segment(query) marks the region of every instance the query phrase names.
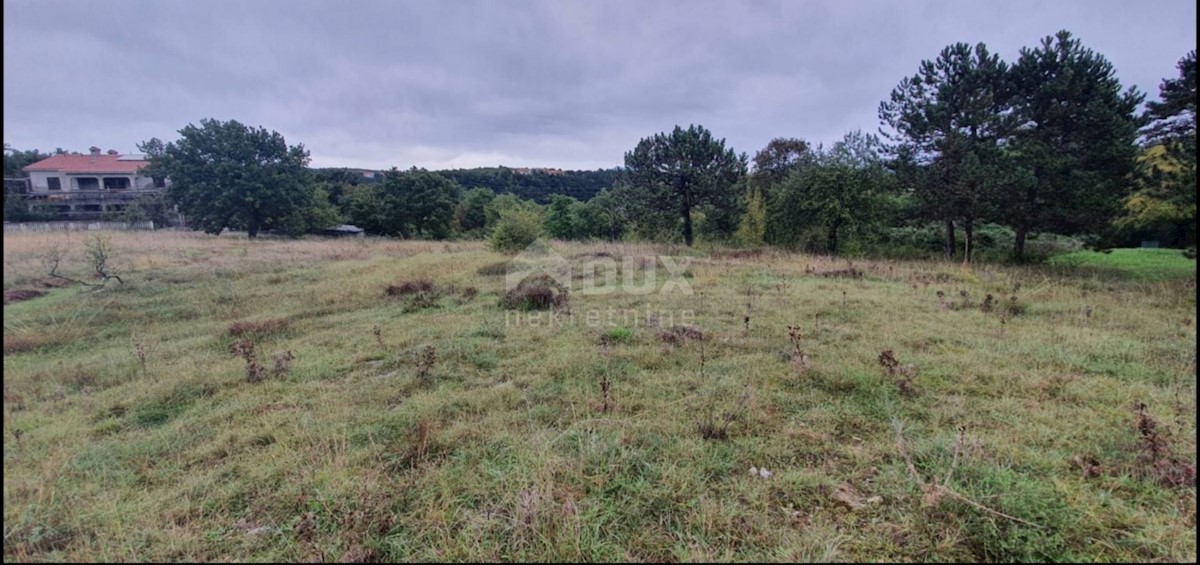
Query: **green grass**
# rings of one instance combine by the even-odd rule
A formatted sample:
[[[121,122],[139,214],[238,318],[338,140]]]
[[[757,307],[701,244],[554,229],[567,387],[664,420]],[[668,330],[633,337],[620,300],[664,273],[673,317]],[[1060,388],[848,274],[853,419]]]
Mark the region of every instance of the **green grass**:
[[[1060,267],[963,267],[937,262],[853,261],[863,277],[844,277],[847,261],[770,251],[754,257],[715,257],[696,252],[685,280],[696,293],[573,292],[560,316],[501,309],[505,258],[478,242],[278,241],[172,233],[114,233],[115,265],[128,283],[94,293],[68,287],[4,307],[4,561],[590,560],[1191,561],[1195,560],[1195,487],[1169,487],[1142,460],[1134,402],[1145,402],[1177,463],[1195,465],[1195,277],[1143,280]],[[4,234],[5,290],[38,287],[43,279],[39,255],[51,242],[80,247],[77,234]],[[230,346],[238,339],[253,339],[259,362],[270,370],[275,353],[293,352],[290,371],[252,384]],[[678,247],[553,244],[577,266],[597,255],[683,255]],[[436,298],[418,308],[386,292],[386,286],[423,278],[436,285]],[[916,371],[913,394],[904,394],[876,361],[884,349]],[[286,319],[286,328],[230,336],[234,324]],[[963,498],[928,496],[921,484],[942,483]],[[1087,477],[1072,460],[1094,457],[1102,471]],[[663,330],[671,321],[696,326],[675,336]],[[802,371],[791,360],[797,347],[811,358]],[[706,422],[721,427],[724,439],[703,437]],[[979,306],[990,293],[997,306],[988,314]],[[799,345],[790,342],[787,326],[799,327]],[[626,308],[638,317],[607,317]],[[601,379],[612,385],[606,406]]]
[[[1128,249],[1113,249],[1108,252],[1080,251],[1054,256],[1049,261],[1051,265],[1074,267],[1084,271],[1109,272],[1118,273],[1127,277],[1143,280],[1162,280],[1196,278],[1196,260],[1185,257],[1179,249],[1128,248]]]

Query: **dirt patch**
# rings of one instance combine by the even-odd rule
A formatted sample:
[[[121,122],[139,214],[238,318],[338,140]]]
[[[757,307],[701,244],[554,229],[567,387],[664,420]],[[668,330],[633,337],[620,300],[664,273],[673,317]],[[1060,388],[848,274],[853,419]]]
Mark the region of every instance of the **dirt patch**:
[[[15,289],[4,291],[4,304],[7,305],[13,303],[24,301],[44,296],[46,292],[41,290],[31,289]]]
[[[290,321],[282,319],[272,319],[274,320],[254,321],[246,321],[236,322],[230,325],[228,329],[229,335],[233,337],[253,336],[262,336],[271,334],[285,330],[290,326]]]
[[[69,286],[73,283],[64,279],[56,278],[45,278],[38,281],[39,285],[44,288],[61,288]]]
[[[658,338],[665,344],[673,346],[677,345],[681,345],[689,341],[698,341],[703,339],[703,330],[697,326],[686,324],[673,326],[662,330],[658,333]]]

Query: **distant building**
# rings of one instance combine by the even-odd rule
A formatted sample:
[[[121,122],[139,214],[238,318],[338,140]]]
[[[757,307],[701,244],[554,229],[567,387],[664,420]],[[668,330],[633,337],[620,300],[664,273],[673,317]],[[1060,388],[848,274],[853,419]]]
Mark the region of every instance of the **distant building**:
[[[31,200],[45,203],[56,208],[62,219],[80,220],[101,219],[106,213],[119,212],[140,196],[165,190],[166,182],[156,183],[151,177],[142,175],[141,170],[149,164],[143,155],[123,155],[112,149],[103,155],[98,147],[92,147],[89,155],[58,154],[22,168],[29,174],[29,185],[25,196]]]
[[[345,224],[335,226],[320,231],[321,235],[333,237],[364,237],[364,230],[356,226]]]
[[[542,174],[558,176],[564,174],[564,170],[557,168],[511,168],[512,173],[521,175]]]

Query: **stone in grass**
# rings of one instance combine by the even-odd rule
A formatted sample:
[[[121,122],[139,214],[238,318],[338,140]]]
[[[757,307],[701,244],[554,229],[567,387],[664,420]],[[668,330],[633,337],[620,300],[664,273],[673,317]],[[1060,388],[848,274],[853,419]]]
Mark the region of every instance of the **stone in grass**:
[[[773,473],[764,468],[758,468],[754,466],[750,466],[749,472],[751,476],[756,476],[762,479],[769,479],[773,474]]]

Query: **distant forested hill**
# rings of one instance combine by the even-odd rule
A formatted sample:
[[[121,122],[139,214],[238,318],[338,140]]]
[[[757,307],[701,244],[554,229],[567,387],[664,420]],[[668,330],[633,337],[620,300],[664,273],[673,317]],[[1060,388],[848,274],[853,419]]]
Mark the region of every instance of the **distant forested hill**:
[[[530,199],[542,204],[548,203],[551,194],[564,194],[582,201],[588,200],[600,191],[611,187],[621,172],[619,168],[584,171],[563,171],[551,169],[540,170],[516,169],[505,167],[444,170],[436,172],[457,182],[467,189],[479,187],[489,188],[496,193],[510,192],[521,198]]]

